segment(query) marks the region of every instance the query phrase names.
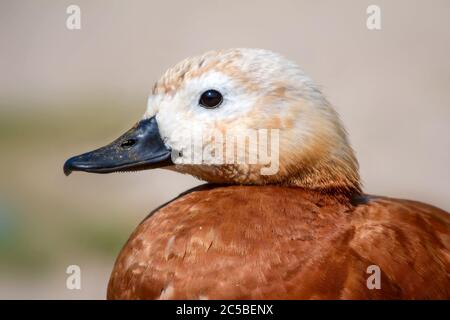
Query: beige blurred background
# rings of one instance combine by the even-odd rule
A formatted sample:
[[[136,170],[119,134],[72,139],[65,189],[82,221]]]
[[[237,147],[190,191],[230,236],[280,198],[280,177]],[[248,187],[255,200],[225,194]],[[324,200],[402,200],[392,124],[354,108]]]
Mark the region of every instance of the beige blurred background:
[[[342,116],[359,159],[366,192],[422,200],[450,211],[450,1],[413,1],[350,0],[342,1],[255,0],[245,1],[218,0],[150,1],[91,0],[49,1],[1,0],[0,8],[0,298],[92,298],[103,299],[108,278],[116,255],[132,230],[153,208],[200,182],[190,177],[160,170],[136,173],[104,175],[74,174],[68,178],[63,175],[62,166],[66,158],[109,142],[131,126],[144,113],[147,96],[153,83],[165,69],[184,58],[210,49],[237,47],[259,47],[277,51],[294,60],[317,82]],[[380,5],[382,12],[382,31],[369,31],[366,27],[366,7],[371,4]],[[72,264],[80,265],[82,273],[82,290],[66,290],[66,267]],[[81,7],[82,30],[71,31],[66,28],[66,7],[74,3]]]

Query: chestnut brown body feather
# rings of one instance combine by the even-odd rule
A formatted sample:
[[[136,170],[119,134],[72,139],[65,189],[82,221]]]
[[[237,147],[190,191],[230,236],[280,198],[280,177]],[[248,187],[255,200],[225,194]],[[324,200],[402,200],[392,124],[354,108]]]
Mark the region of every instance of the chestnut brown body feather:
[[[361,196],[353,198],[338,194],[326,194],[295,187],[267,186],[207,186],[183,195],[157,210],[143,221],[133,233],[117,259],[108,287],[108,299],[450,299],[450,215],[437,208],[417,202],[379,197]],[[381,289],[368,289],[366,282],[369,275],[366,268],[371,265],[378,265],[381,271]]]

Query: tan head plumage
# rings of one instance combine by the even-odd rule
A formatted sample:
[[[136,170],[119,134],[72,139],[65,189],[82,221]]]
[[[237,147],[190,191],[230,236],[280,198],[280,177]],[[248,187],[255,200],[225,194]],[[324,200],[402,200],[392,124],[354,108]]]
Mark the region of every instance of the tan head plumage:
[[[225,136],[231,132],[246,132],[263,129],[269,130],[278,129],[279,135],[279,162],[276,174],[261,175],[261,164],[237,163],[214,163],[206,161],[199,163],[189,163],[181,156],[171,169],[190,174],[209,182],[245,184],[278,184],[324,190],[328,189],[353,192],[360,192],[360,184],[357,161],[347,139],[346,133],[337,114],[320,91],[296,64],[273,52],[259,49],[231,49],[220,51],[211,51],[197,57],[186,59],[167,71],[155,85],[149,98],[148,108],[144,118],[155,116],[162,136],[167,146],[184,156],[202,152],[205,156],[205,149],[214,150],[211,154],[223,153],[225,158],[227,151],[224,138],[223,147],[218,147],[216,136],[205,136],[205,132],[221,132]],[[216,108],[204,108],[198,103],[202,93],[211,89],[219,91],[223,97],[222,103]],[[202,146],[199,150],[192,147],[192,139],[185,133],[198,130],[202,127],[203,137]],[[250,139],[248,145],[234,146],[234,151],[243,151],[247,159],[254,152],[258,152],[258,147],[249,147]]]

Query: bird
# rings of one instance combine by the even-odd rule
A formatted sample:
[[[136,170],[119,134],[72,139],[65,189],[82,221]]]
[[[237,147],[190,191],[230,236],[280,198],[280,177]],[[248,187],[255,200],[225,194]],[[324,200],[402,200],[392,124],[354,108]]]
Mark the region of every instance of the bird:
[[[444,299],[450,299],[450,217],[448,212],[422,202],[365,194],[363,190],[359,172],[359,165],[340,117],[319,88],[296,63],[275,52],[263,49],[237,48],[211,51],[183,60],[165,72],[152,88],[144,115],[130,130],[106,146],[68,159],[63,166],[66,176],[73,171],[104,173],[162,168],[193,176],[207,183],[185,192],[151,212],[137,227],[120,252],[111,274],[107,290],[107,299]]]

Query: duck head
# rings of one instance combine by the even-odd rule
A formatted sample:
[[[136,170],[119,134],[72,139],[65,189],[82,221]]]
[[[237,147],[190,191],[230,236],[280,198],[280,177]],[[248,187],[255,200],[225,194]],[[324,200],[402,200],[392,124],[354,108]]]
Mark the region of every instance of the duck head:
[[[167,71],[153,87],[144,117],[132,128],[108,146],[68,159],[63,168],[67,175],[74,170],[100,173],[141,170],[161,167],[192,175],[208,182],[234,184],[276,184],[322,190],[332,189],[348,192],[360,192],[360,183],[357,161],[349,144],[346,133],[337,114],[314,83],[302,71],[296,64],[273,52],[259,49],[233,49],[220,51],[212,51],[196,57],[184,60]]]

